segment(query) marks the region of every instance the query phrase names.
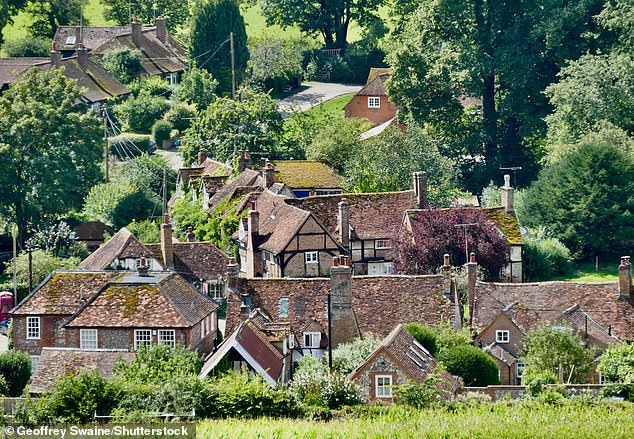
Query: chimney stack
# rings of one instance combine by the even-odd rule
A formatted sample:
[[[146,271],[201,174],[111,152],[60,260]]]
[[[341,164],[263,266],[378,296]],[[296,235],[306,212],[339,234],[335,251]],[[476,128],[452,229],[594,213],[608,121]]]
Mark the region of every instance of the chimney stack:
[[[350,238],[349,223],[350,217],[349,204],[346,198],[342,198],[338,205],[338,221],[339,239],[344,248],[350,253]]]
[[[514,189],[510,183],[510,175],[506,174],[504,177],[504,185],[501,189],[501,203],[503,208],[506,213],[514,212]]]
[[[174,254],[173,250],[172,229],[169,218],[169,214],[164,214],[164,222],[161,226],[161,248],[164,264],[166,269],[170,271],[174,271]]]
[[[467,271],[468,283],[467,290],[469,313],[469,321],[468,323],[469,327],[472,327],[474,310],[476,289],[477,273],[477,264],[475,258],[475,253],[471,252],[470,255],[469,261],[467,264]]]
[[[352,305],[352,271],[349,257],[345,256],[339,256],[338,260],[334,262],[330,270],[331,284],[331,314],[332,336],[331,342],[334,349],[338,344],[350,342],[361,336],[360,330],[358,324]]]
[[[415,196],[415,202],[414,209],[429,209],[428,195],[427,180],[427,173],[423,171],[418,172],[413,172],[413,185]]]
[[[239,286],[239,266],[233,257],[229,257],[227,268],[227,287],[230,289],[237,289]]]
[[[260,266],[262,262],[256,247],[257,238],[259,234],[259,213],[255,210],[251,210],[248,212],[247,235],[246,266],[246,272],[247,278],[252,278],[259,277],[258,275],[261,271]]]
[[[137,270],[138,270],[138,276],[141,277],[148,277],[149,275],[149,267],[146,263],[146,259],[141,257],[139,266]]]
[[[198,153],[198,160],[197,165],[200,166],[206,161],[207,157],[205,150],[204,150],[201,148]]]
[[[621,262],[618,268],[619,282],[619,291],[620,295],[626,298],[630,298],[632,290],[632,270],[630,256],[621,256]]]
[[[190,226],[188,226],[187,229],[187,235],[186,233],[187,242],[195,242],[196,236],[195,238],[195,233],[193,232],[193,228]]]
[[[51,60],[51,64],[54,66],[60,66],[61,62],[61,53],[57,49],[55,40],[53,40],[51,46],[51,50],[50,54]]]
[[[248,150],[241,150],[240,152],[239,150],[238,167],[238,172],[242,172],[247,169],[251,169],[252,167],[252,161],[250,157],[250,154]]]
[[[156,35],[159,40],[163,43],[167,43],[167,32],[166,21],[165,17],[161,15],[155,19]]]
[[[137,46],[140,46],[140,42],[142,31],[142,24],[135,16],[132,20],[131,25],[131,36],[133,44]]]
[[[77,46],[76,50],[78,62],[80,66],[85,67],[88,61],[88,51],[83,44],[83,43],[80,42]]]
[[[273,166],[269,160],[267,159],[265,163],[265,166],[263,170],[264,183],[266,188],[268,188],[272,186],[274,182],[274,170]]]

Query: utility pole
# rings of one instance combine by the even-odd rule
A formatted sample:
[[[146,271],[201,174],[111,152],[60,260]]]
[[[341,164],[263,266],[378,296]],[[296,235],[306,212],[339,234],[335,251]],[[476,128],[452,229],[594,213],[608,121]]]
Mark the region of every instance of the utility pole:
[[[105,104],[102,107],[102,112],[104,127],[104,136],[105,144],[104,148],[105,162],[105,182],[108,183],[109,181],[109,146],[108,141],[107,108]]]
[[[234,34],[232,31],[230,34],[230,44],[231,62],[232,82],[231,87],[232,85],[232,98],[234,101],[236,97],[235,82],[235,61],[234,40]]]
[[[457,224],[453,226],[456,227],[463,227],[464,232],[465,246],[465,253],[466,261],[468,264],[469,260],[468,241],[467,232],[467,227],[471,226],[475,226],[479,224],[476,223],[465,223],[461,224]]]
[[[329,370],[331,373],[333,369],[332,366],[332,326],[331,319],[332,321],[331,314],[331,294],[332,293],[328,292],[327,297],[327,301],[328,323],[328,360]]]
[[[12,227],[13,249],[13,285],[14,299],[17,298],[17,245],[18,227],[16,223]]]
[[[164,216],[166,212],[167,214],[167,187],[166,172],[166,168],[164,168],[163,171],[163,204],[162,213]]]
[[[32,292],[33,288],[33,267],[32,250],[30,247],[28,250],[28,268],[29,276],[28,283],[29,281],[28,288],[29,294]]]

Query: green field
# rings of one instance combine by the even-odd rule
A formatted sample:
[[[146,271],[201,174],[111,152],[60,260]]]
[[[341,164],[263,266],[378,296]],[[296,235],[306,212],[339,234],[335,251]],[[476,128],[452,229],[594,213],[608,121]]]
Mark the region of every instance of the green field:
[[[371,438],[510,438],[571,438],[578,439],[601,438],[634,438],[634,405],[630,403],[604,403],[597,405],[568,404],[561,406],[498,402],[494,404],[488,403],[474,407],[462,406],[452,411],[451,407],[418,411],[397,407],[377,415],[339,419],[327,422],[284,419],[261,419],[251,420],[235,419],[202,421],[198,426],[197,437],[210,438]]]
[[[612,260],[616,261],[617,257],[610,259],[610,263],[599,261],[599,266],[597,271],[594,262],[580,262],[574,264],[574,272],[570,275],[557,277],[551,280],[558,280],[580,282],[610,282],[618,280],[618,263],[612,261]]]
[[[328,115],[342,115],[343,110],[345,106],[352,98],[355,94],[345,94],[322,103],[314,107],[306,112],[316,116],[318,120],[322,119]]]

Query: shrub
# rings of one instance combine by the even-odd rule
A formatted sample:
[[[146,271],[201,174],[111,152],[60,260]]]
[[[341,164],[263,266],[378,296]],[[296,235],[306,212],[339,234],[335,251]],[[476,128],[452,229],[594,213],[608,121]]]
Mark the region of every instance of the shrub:
[[[50,40],[43,38],[21,38],[17,39],[6,41],[2,47],[7,57],[47,57],[50,55],[51,45]]]
[[[130,185],[114,182],[98,184],[90,190],[86,198],[83,211],[90,220],[96,220],[101,221],[118,229],[128,224],[134,220],[143,220],[150,216],[159,202],[145,191]]]
[[[336,409],[346,406],[359,404],[361,401],[358,388],[355,384],[349,381],[346,376],[338,372],[328,373],[325,368],[310,368],[296,373],[289,390],[295,401],[302,406],[322,406],[331,409]]]
[[[597,371],[603,375],[608,382],[617,383],[634,383],[634,344],[628,344],[625,343],[610,347],[604,351],[601,357]],[[634,398],[634,393],[631,394]]]
[[[361,403],[361,399],[359,394],[359,390],[356,384],[347,379],[347,376],[341,373],[334,372],[324,377],[326,378],[321,387],[321,401],[324,406],[331,409],[337,409],[346,406],[356,405]]]
[[[33,249],[40,249],[45,251],[50,254],[57,256],[74,256],[82,259],[88,256],[88,250],[84,244],[76,240],[76,235],[72,228],[64,220],[60,222],[38,226],[38,229],[26,242],[27,247]]]
[[[9,388],[4,376],[0,375],[0,396],[7,396],[9,393]]]
[[[32,266],[31,270],[33,278],[33,285],[35,286],[42,282],[53,270],[68,269],[73,269],[78,267],[81,259],[74,257],[58,257],[46,252],[42,250],[36,250],[32,252]],[[29,274],[28,252],[23,252],[18,255],[16,271],[18,283],[28,284]],[[13,259],[7,265],[5,273],[8,278],[13,274]]]
[[[435,334],[431,328],[415,323],[409,323],[403,327],[433,356],[437,355],[438,348]]]
[[[20,351],[10,350],[1,354],[0,355],[0,376],[4,377],[4,379],[8,388],[8,396],[17,397],[21,395],[23,390],[30,378],[31,374],[31,358],[27,353]]]
[[[124,133],[117,136],[109,137],[108,140],[111,152],[121,160],[126,160],[132,157],[138,156],[149,151],[151,136],[144,134]]]
[[[172,88],[166,80],[157,76],[150,76],[145,78],[134,80],[127,86],[132,92],[134,96],[142,95],[149,96],[162,96],[168,99],[172,91]]]
[[[196,105],[197,109],[201,111],[207,108],[216,98],[215,92],[218,85],[218,81],[214,79],[208,71],[196,68],[192,68],[182,76],[181,81],[177,86],[174,95],[175,100],[182,103],[192,104]]]
[[[180,102],[174,104],[165,114],[163,117],[164,120],[172,124],[175,129],[181,132],[186,131],[191,125],[192,120],[196,115],[196,108],[192,105]]]
[[[139,50],[132,50],[127,48],[110,51],[106,53],[103,58],[103,65],[107,70],[123,83],[129,83],[136,78],[137,74],[142,70],[141,53]]]
[[[162,117],[169,108],[169,104],[164,98],[139,95],[138,97],[128,99],[114,109],[119,120],[122,121],[124,130],[143,133],[148,133],[151,129],[153,124]]]
[[[449,373],[462,377],[464,381],[464,386],[483,386],[499,384],[498,371],[498,367],[491,357],[476,347],[462,345],[453,347],[442,352],[440,358]]]
[[[172,130],[172,126],[171,123],[164,120],[157,120],[152,127],[152,134],[156,143],[159,148],[163,146],[163,142],[170,139],[170,135]]]
[[[378,345],[380,341],[371,336],[367,336],[363,338],[358,338],[349,343],[343,343],[333,350],[333,362],[332,360],[333,369],[343,374],[347,374],[351,372],[363,363],[366,358],[373,352]]]
[[[145,244],[160,243],[160,227],[158,223],[149,219],[145,220],[139,221],[134,220],[129,224],[126,227],[129,231],[143,243]]]
[[[555,276],[567,275],[572,269],[572,258],[569,250],[562,242],[555,238],[539,236],[534,238],[527,238],[524,248],[524,265],[525,281],[531,281],[548,280]]]
[[[422,383],[409,382],[394,387],[395,401],[398,403],[408,405],[417,408],[426,408],[445,397],[448,392],[439,387],[443,379],[439,378],[443,368],[436,370],[425,378]]]

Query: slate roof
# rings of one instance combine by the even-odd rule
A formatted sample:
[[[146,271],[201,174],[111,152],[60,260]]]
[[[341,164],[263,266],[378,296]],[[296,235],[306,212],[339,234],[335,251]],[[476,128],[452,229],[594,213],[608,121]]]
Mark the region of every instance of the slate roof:
[[[32,394],[40,394],[52,390],[56,382],[63,377],[76,374],[80,369],[97,370],[105,378],[111,378],[114,366],[119,360],[132,361],[136,355],[132,352],[105,350],[83,350],[68,348],[58,348],[44,347],[41,352],[40,360],[38,365],[32,376],[29,391]]]
[[[97,294],[106,284],[117,276],[117,272],[62,271],[55,271],[30,294],[12,310],[12,314],[17,315],[31,314],[36,315],[72,315],[83,305]]]
[[[210,280],[216,278],[223,278],[225,274],[227,265],[229,261],[229,256],[217,248],[210,242],[187,242],[183,243],[173,243],[174,255],[174,270],[190,282],[197,282],[201,279]],[[146,244],[145,246],[152,252],[155,258],[163,264],[163,258],[160,244]]]
[[[313,213],[332,235],[338,236],[338,203],[344,198],[348,201],[350,208],[350,225],[352,229],[351,238],[356,239],[391,239],[395,241],[398,235],[403,219],[406,210],[411,208],[414,197],[414,190],[398,192],[371,193],[357,194],[342,194],[310,197],[299,199],[287,199],[287,203]]]
[[[135,274],[123,274],[114,279],[95,296],[68,322],[67,327],[135,327],[154,328],[158,327],[185,328],[192,327],[217,309],[218,305],[204,296],[176,273],[152,273],[147,277],[140,277]]]
[[[79,268],[83,270],[104,270],[110,267],[115,259],[136,258],[144,257],[149,258],[155,255],[131,233],[127,228],[124,227],[105,243],[80,263]]]
[[[621,297],[619,293],[617,282],[601,283],[559,282],[527,283],[487,283],[477,282],[476,287],[473,322],[478,332],[491,324],[498,314],[511,304],[518,303],[522,309],[538,314],[540,322],[555,322],[561,319],[563,312],[576,305],[580,308],[606,332],[611,327],[612,335],[621,340],[634,340],[634,299]],[[577,318],[569,309],[568,314],[573,321]]]
[[[292,189],[303,189],[322,188],[339,189],[343,186],[342,177],[335,172],[332,168],[318,161],[304,160],[279,160],[271,163],[274,167],[274,178],[276,182],[284,183]]]

